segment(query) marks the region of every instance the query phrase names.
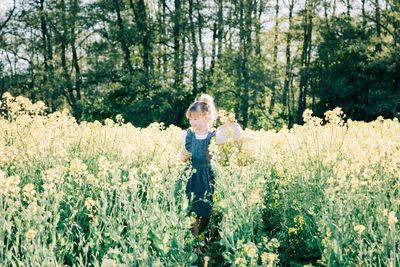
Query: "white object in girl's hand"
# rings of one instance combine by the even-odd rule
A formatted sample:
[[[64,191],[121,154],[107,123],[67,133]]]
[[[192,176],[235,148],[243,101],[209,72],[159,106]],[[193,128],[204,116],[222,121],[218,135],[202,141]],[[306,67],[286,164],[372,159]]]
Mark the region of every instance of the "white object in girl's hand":
[[[222,144],[226,143],[230,141],[235,141],[239,140],[242,136],[243,132],[243,130],[238,123],[232,123],[227,123],[221,126],[217,129],[216,136],[216,144]]]

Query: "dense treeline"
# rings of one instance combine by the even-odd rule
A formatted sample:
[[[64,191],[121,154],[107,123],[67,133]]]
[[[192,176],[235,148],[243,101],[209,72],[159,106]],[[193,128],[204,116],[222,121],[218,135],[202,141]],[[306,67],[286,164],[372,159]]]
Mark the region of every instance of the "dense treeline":
[[[9,9],[2,12],[0,20],[0,94],[9,91],[14,95],[23,94],[34,101],[44,100],[50,112],[67,106],[78,120],[99,120],[119,114],[137,126],[145,126],[154,121],[162,121],[168,124],[185,125],[184,112],[191,101],[201,92],[213,93],[219,107],[234,112],[244,127],[261,128],[279,127],[284,124],[302,123],[302,113],[307,107],[320,114],[339,105],[350,118],[369,121],[380,115],[391,118],[397,116],[400,108],[400,3],[396,0],[301,0],[206,0],[98,0],[92,1],[70,0],[15,0],[10,2]]]

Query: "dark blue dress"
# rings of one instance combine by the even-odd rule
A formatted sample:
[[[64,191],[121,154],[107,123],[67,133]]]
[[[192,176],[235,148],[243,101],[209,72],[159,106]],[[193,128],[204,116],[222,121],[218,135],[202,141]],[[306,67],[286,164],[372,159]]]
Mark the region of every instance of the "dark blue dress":
[[[199,216],[206,216],[211,214],[212,208],[213,180],[213,175],[210,162],[211,158],[208,149],[211,139],[211,138],[215,136],[215,131],[209,131],[207,137],[201,140],[196,138],[195,133],[189,129],[185,141],[185,147],[187,151],[191,153],[191,163],[194,170],[195,168],[195,173],[189,178],[186,187],[186,194],[190,201],[190,207],[189,211],[195,213]]]

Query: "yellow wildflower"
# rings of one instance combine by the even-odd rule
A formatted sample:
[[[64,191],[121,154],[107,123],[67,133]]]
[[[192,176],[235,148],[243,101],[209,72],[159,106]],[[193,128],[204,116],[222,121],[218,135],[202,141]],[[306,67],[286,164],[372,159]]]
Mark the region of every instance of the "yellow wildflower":
[[[36,192],[33,184],[31,183],[29,183],[25,185],[22,190],[23,195],[27,201],[34,201],[36,198]]]
[[[363,233],[366,228],[364,225],[359,225],[361,224],[354,226],[354,231],[355,231],[360,235]]]
[[[257,256],[257,249],[254,243],[250,242],[244,245],[244,250],[247,255],[252,258],[258,257]]]
[[[87,168],[86,164],[81,161],[80,159],[76,158],[75,158],[71,160],[70,164],[70,168],[69,170],[72,175],[83,175],[87,173]]]
[[[28,239],[32,239],[36,236],[37,232],[36,230],[30,229],[25,233],[25,237]]]
[[[389,212],[388,217],[388,225],[391,227],[395,225],[398,221],[398,220],[394,211],[390,211],[392,212]]]
[[[90,197],[89,197],[85,200],[84,205],[89,211],[92,211],[93,207],[96,206],[97,202]]]
[[[235,264],[236,266],[243,267],[247,266],[247,262],[244,258],[240,257],[238,257],[237,259],[236,257]]]

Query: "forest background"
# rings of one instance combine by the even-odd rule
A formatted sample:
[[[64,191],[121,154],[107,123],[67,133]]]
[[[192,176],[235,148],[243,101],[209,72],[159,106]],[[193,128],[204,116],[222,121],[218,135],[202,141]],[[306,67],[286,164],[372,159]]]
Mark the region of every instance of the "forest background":
[[[1,0],[0,13],[0,93],[9,92],[14,95],[25,95],[33,101],[43,100],[48,108],[48,113],[67,107],[78,121],[102,120],[121,114],[126,121],[142,128],[155,121],[183,127],[187,126],[184,114],[187,107],[199,93],[206,92],[214,96],[218,107],[236,113],[239,122],[246,128],[279,128],[285,125],[301,124],[303,111],[310,107],[319,117],[327,110],[340,106],[349,119],[370,121],[381,115],[387,118],[399,117],[400,106],[400,2],[396,0],[157,0],[94,0],[90,1],[70,0]]]

